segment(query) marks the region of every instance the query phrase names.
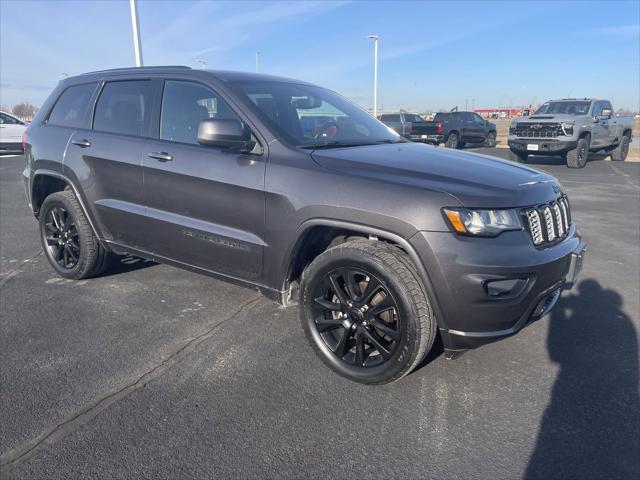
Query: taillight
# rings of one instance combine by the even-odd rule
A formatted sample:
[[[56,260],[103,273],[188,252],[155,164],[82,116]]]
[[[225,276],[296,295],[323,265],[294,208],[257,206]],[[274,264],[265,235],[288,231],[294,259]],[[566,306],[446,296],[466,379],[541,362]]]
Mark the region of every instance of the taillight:
[[[437,132],[438,134],[442,134],[443,132],[443,126],[442,122],[438,122],[437,127]]]

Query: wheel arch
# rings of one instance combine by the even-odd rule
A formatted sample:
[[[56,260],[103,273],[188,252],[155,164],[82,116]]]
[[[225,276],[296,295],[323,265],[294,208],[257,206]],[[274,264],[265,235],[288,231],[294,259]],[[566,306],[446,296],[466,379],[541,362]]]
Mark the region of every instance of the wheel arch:
[[[298,228],[296,238],[288,250],[286,257],[287,267],[284,271],[284,277],[281,282],[283,295],[282,303],[286,305],[292,284],[297,281],[297,273],[301,274],[305,267],[318,255],[337,243],[332,243],[337,238],[344,235],[344,241],[348,241],[354,237],[361,237],[376,241],[384,241],[398,246],[408,255],[418,271],[421,283],[425,290],[435,315],[437,324],[441,328],[445,328],[442,312],[438,304],[433,284],[426,269],[416,251],[407,239],[396,233],[370,226],[336,220],[317,218],[305,222]],[[327,232],[333,232],[334,236],[329,239],[325,239],[322,243],[328,241],[322,250],[306,250],[308,244],[304,241],[315,233],[327,234]]]
[[[47,196],[53,193],[69,189],[73,192],[91,228],[99,243],[107,250],[109,250],[103,241],[101,236],[95,226],[95,224],[76,185],[66,176],[62,173],[46,169],[39,169],[34,172],[31,182],[30,189],[32,211],[37,218],[39,218],[39,211],[43,201],[45,200]]]

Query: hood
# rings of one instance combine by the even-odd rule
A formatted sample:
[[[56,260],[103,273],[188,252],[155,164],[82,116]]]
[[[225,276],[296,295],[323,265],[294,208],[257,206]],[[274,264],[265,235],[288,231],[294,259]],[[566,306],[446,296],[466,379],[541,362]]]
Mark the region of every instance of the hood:
[[[540,114],[527,117],[518,117],[513,119],[512,123],[541,123],[554,122],[552,123],[563,122],[570,123],[575,122],[577,115],[561,114]]]
[[[562,188],[556,178],[545,173],[526,166],[489,156],[414,143],[401,143],[312,151],[312,157],[317,163],[328,169],[341,171],[345,174],[368,178],[447,193],[457,198],[466,207],[509,208],[529,206],[556,199]]]

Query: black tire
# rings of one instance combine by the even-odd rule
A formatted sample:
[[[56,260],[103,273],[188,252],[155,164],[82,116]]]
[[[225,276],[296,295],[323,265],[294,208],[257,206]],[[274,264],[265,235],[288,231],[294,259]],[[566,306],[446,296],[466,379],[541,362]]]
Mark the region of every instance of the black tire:
[[[486,137],[484,142],[484,146],[486,147],[493,148],[496,146],[496,132],[489,132]]]
[[[448,136],[445,142],[445,146],[449,148],[455,149],[460,148],[459,145],[459,137],[457,133],[455,132],[451,132]]]
[[[103,272],[108,266],[111,255],[100,245],[91,228],[73,192],[67,190],[50,194],[44,201],[39,213],[40,235],[45,255],[56,272],[62,277],[76,280],[96,276]]]
[[[382,242],[359,239],[335,246],[320,254],[303,272],[299,293],[301,322],[306,335],[316,353],[326,365],[339,374],[354,381],[367,384],[383,384],[395,381],[412,371],[424,358],[431,348],[436,334],[436,322],[415,267],[407,255],[395,246]]]
[[[611,152],[611,161],[625,161],[628,154],[630,141],[630,137],[628,135],[624,135],[621,140],[617,147]]]
[[[509,159],[515,162],[520,163],[526,163],[528,156],[527,152],[522,152],[510,150],[509,153]]]
[[[567,152],[566,155],[566,163],[569,168],[584,168],[586,165],[588,159],[590,143],[590,136],[586,136],[579,139],[576,148]]]

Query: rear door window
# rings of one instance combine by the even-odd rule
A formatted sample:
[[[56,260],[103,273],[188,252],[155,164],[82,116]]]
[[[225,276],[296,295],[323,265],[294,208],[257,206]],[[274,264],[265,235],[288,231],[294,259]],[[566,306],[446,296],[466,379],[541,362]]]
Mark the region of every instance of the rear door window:
[[[151,114],[154,88],[151,80],[134,80],[126,81],[109,82],[104,87],[97,102],[93,128],[98,131],[136,136],[148,136],[149,123]]]
[[[89,113],[92,99],[98,83],[90,83],[67,88],[58,99],[49,115],[47,122],[48,124],[73,128],[86,128],[88,125],[88,113]]]

